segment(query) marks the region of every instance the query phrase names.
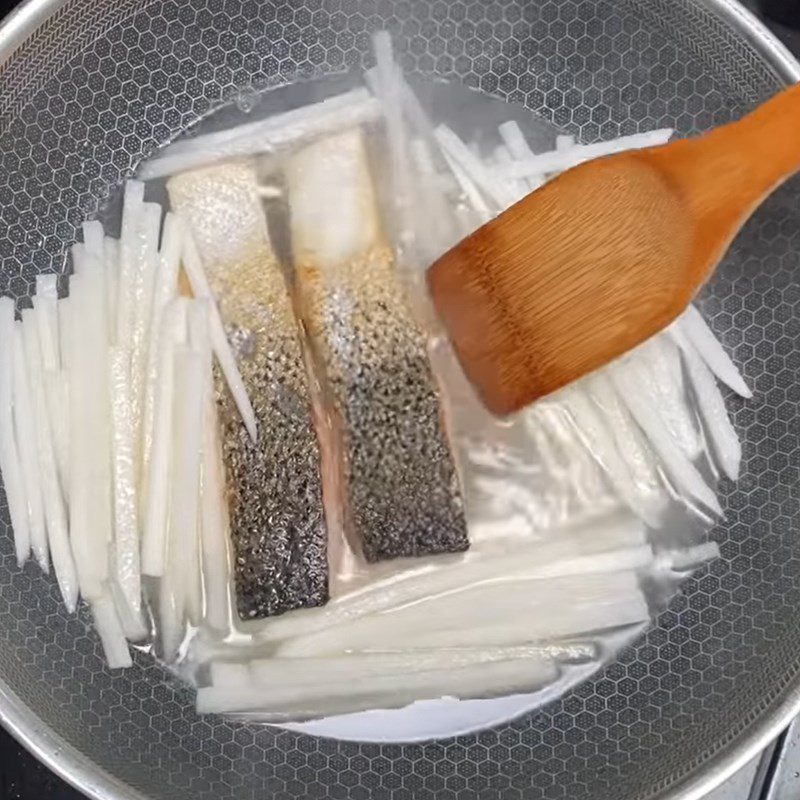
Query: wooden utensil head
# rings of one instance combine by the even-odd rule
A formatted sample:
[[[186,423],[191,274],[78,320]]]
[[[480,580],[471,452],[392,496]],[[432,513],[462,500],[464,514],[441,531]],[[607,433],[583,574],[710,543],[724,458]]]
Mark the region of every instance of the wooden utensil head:
[[[428,282],[436,308],[445,324],[467,374],[489,409],[498,414],[510,413],[597,368],[661,330],[684,309],[698,287],[691,274],[693,227],[690,211],[660,173],[637,154],[626,154],[585,164],[562,175],[476,231],[439,259],[428,272]]]
[[[695,139],[676,141],[665,146],[614,155],[586,163],[565,173],[522,200],[449,251],[428,270],[428,282],[434,304],[449,333],[464,368],[488,408],[498,414],[513,412],[611,361],[659,331],[681,313],[714,270],[740,228],[767,194],[800,169],[800,84],[794,84],[744,118]]]

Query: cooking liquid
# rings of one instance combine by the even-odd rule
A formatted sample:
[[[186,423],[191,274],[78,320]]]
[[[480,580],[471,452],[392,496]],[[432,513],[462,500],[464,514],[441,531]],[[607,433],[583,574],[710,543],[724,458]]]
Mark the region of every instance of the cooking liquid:
[[[425,263],[418,263],[419,250],[400,238],[398,220],[391,218],[394,192],[386,162],[380,163],[387,146],[380,126],[368,127],[375,179],[388,234],[394,237],[402,274],[419,319],[426,321],[431,361],[442,392],[448,430],[462,485],[470,543],[470,553],[395,560],[369,565],[351,558],[348,569],[335,576],[333,601],[339,601],[380,580],[389,585],[393,576],[421,574],[444,563],[456,565],[481,554],[514,553],[519,547],[535,555],[535,546],[558,540],[566,530],[582,530],[587,537],[610,519],[630,519],[630,512],[623,508],[605,475],[586,448],[568,445],[556,449],[537,429],[537,418],[525,412],[501,421],[484,410],[466,381],[443,333],[435,326],[420,288]],[[475,149],[484,153],[497,141],[497,125],[510,119],[517,120],[534,152],[552,150],[561,131],[525,109],[459,86],[433,82],[412,84],[423,105],[436,122],[445,122]],[[226,632],[188,626],[179,664],[170,666],[180,678],[200,686],[208,681],[207,661],[215,659],[237,662],[266,658],[289,642],[294,618],[301,628],[318,609],[295,611],[256,622],[242,622],[236,614],[231,587],[230,627]],[[218,131],[314,102],[360,84],[360,77],[340,76],[259,93],[248,92],[240,101],[219,109],[186,132],[186,137]],[[571,655],[563,641],[553,642],[559,666],[559,678],[548,687],[540,687],[527,699],[526,709],[548,701],[596,670],[645,629],[643,624],[633,624],[599,634],[586,633],[568,638],[581,644]],[[656,553],[700,543],[708,522],[673,498],[661,526],[647,529],[647,539]],[[416,738],[415,729],[405,727],[403,711],[392,711],[364,727],[352,722],[317,721],[300,726],[308,732],[352,738],[385,738],[388,724],[393,738]],[[672,597],[685,573],[649,567],[641,579],[652,614],[660,611]],[[385,614],[385,639],[374,642],[374,649],[403,649],[403,641],[392,633],[392,613]],[[285,199],[265,200],[271,227],[286,214]],[[267,155],[262,160],[265,185],[281,188],[271,171],[281,154]],[[147,197],[168,206],[164,180],[148,182]],[[455,199],[451,211],[456,221],[467,214],[462,200]],[[280,640],[269,631],[279,625],[287,634]],[[471,610],[465,606],[463,626],[469,628]],[[274,237],[279,256],[285,257],[287,249]],[[550,399],[541,402],[539,413],[549,413]],[[158,658],[158,645],[143,647]],[[105,214],[110,220],[116,215],[113,206]]]

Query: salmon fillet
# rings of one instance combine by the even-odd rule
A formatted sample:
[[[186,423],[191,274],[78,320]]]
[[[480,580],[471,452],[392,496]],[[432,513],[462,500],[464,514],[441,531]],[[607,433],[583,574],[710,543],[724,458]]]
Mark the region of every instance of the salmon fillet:
[[[284,276],[272,250],[257,187],[255,163],[245,160],[184,173],[170,180],[168,186],[172,206],[190,223],[258,421],[258,443],[252,442],[220,374],[215,377],[220,416],[234,552],[235,584],[238,614],[244,620],[276,615],[291,609],[322,605],[328,600],[328,543],[323,507],[320,454],[307,378],[298,330]]]
[[[425,338],[416,323],[395,270],[393,252],[382,233],[373,184],[361,130],[353,129],[307,146],[287,160],[285,175],[289,196],[291,237],[296,279],[307,330],[316,351],[341,420],[347,517],[368,561],[461,551],[469,547],[460,485],[441,416],[440,402],[429,361]]]

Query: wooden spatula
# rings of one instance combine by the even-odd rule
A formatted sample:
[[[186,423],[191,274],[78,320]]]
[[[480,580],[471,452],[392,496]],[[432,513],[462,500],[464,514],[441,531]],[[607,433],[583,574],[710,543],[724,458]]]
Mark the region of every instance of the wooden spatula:
[[[682,312],[711,274],[742,225],[764,198],[800,167],[800,83],[774,97],[747,117],[697,138],[594,160],[570,170],[519,202],[446,253],[428,271],[428,285],[466,373],[489,409],[501,415],[513,412],[609,362],[667,326]]]

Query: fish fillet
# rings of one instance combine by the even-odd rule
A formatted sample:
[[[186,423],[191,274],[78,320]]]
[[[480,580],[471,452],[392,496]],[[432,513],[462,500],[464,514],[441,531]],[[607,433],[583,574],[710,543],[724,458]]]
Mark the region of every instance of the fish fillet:
[[[424,338],[415,321],[396,273],[392,250],[383,237],[362,132],[353,129],[309,145],[288,159],[285,169],[289,198],[292,247],[297,281],[308,332],[324,369],[341,421],[348,523],[369,562],[400,557],[462,551],[469,546],[459,481],[441,417],[441,410]]]
[[[184,173],[170,180],[168,187],[173,208],[186,218],[199,248],[258,421],[258,443],[251,442],[232,397],[218,373],[216,380],[229,498],[238,615],[244,620],[276,615],[291,609],[323,605],[328,599],[328,543],[323,507],[320,454],[311,399],[297,327],[285,281],[270,244],[266,222],[258,195],[254,162],[241,161]]]

